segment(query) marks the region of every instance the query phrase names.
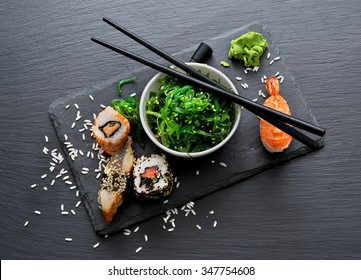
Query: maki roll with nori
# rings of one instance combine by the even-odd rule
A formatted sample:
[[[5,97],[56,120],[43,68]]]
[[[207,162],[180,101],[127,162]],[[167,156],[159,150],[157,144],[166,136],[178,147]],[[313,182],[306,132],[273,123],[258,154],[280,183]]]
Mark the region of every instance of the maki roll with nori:
[[[142,156],[136,160],[133,172],[134,182],[134,192],[136,197],[143,200],[152,200],[164,198],[170,194],[173,188],[174,182],[174,177],[165,156],[164,155],[152,154],[150,157]]]
[[[93,130],[93,134],[96,140],[102,149],[109,155],[115,155],[120,152],[126,143],[128,136],[130,132],[130,125],[128,119],[118,112],[109,106],[102,111],[98,115],[94,122]]]
[[[105,168],[105,170],[102,178],[98,195],[98,201],[101,207],[104,220],[108,224],[110,224],[119,206],[123,203],[132,184],[131,178],[133,170],[135,158],[133,153],[131,136],[129,137],[127,142],[121,152],[111,157]]]

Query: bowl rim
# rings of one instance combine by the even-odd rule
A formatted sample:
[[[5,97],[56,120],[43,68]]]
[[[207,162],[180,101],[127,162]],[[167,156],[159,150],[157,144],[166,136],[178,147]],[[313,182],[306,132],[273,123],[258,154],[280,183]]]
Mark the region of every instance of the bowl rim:
[[[239,125],[240,120],[241,116],[241,108],[238,104],[234,103],[235,109],[237,114],[231,131],[221,142],[214,146],[206,150],[198,152],[187,153],[174,150],[167,147],[162,144],[155,136],[148,125],[145,111],[146,105],[146,101],[148,100],[150,91],[149,88],[161,78],[167,76],[165,73],[159,72],[151,78],[143,90],[140,100],[139,112],[141,124],[143,128],[147,135],[154,144],[164,151],[172,155],[185,158],[192,158],[201,157],[212,153],[220,148],[229,141],[229,139],[233,136]],[[238,91],[233,83],[224,73],[217,69],[207,64],[191,62],[187,62],[186,64],[192,67],[203,68],[199,70],[209,70],[213,72],[224,80],[232,90],[236,94],[238,95]],[[174,67],[176,70],[184,72],[177,67]]]

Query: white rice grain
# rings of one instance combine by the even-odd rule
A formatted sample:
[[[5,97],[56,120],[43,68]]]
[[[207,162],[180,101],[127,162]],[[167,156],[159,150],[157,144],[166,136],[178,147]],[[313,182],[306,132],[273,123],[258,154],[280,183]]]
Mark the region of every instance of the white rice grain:
[[[30,187],[33,189],[34,188],[38,185],[36,184],[32,184]]]
[[[34,213],[38,215],[41,215],[41,211],[37,210],[35,210]]]
[[[278,56],[273,59],[275,61],[276,61],[280,59],[280,56]]]
[[[67,141],[68,141],[68,135],[66,134],[64,134],[64,140]]]
[[[89,98],[93,101],[94,101],[94,97],[91,95],[89,95]]]
[[[201,230],[201,226],[197,224],[196,227],[200,230]]]
[[[197,177],[200,173],[199,170],[197,170],[196,173]]]
[[[29,221],[27,221],[24,223],[24,227],[27,227],[29,223]]]
[[[50,185],[53,186],[55,183],[55,179],[52,180]]]
[[[76,109],[78,110],[79,108],[78,104],[76,103],[73,104]]]
[[[134,97],[136,96],[136,93],[133,93],[129,96]]]
[[[65,181],[66,184],[70,185],[74,184],[70,181],[69,180]]]
[[[217,225],[217,221],[214,221],[213,226],[214,227],[218,226]]]
[[[76,212],[72,209],[71,208],[71,213],[74,215],[76,215]]]
[[[100,104],[100,107],[105,109],[107,107],[103,104]]]
[[[65,241],[70,242],[72,241],[72,238],[65,238]]]
[[[141,251],[142,249],[142,247],[138,247],[135,252],[137,253]]]
[[[63,211],[62,210],[61,215],[69,215],[69,212],[67,211]]]
[[[49,141],[49,139],[47,135],[43,136],[45,137],[45,142],[48,143]]]
[[[134,229],[134,233],[135,233],[139,230],[139,226],[138,226]]]
[[[249,72],[245,69],[244,68],[244,73],[247,74]]]
[[[272,65],[274,63],[274,59],[272,59],[269,64]]]
[[[67,109],[70,107],[70,104],[69,104],[64,107]]]
[[[47,177],[47,174],[43,174],[41,177],[41,179],[43,179]]]
[[[166,200],[162,202],[164,203],[162,204],[167,204],[168,202],[168,200]]]
[[[99,242],[95,244],[93,246],[94,249],[98,247],[100,243]]]
[[[269,53],[271,52],[268,52],[267,57],[267,59],[269,59],[271,54]]]
[[[76,123],[74,121],[71,126],[71,130],[72,129],[75,127]]]
[[[242,77],[238,77],[240,76],[234,78],[238,81],[241,81],[242,79]]]
[[[213,213],[214,215],[214,211],[212,210],[208,213],[212,215]]]
[[[61,207],[61,211],[64,211],[64,204],[61,204],[60,209]]]
[[[74,185],[75,186],[72,186],[68,189],[73,190],[77,188],[78,187]]]
[[[224,167],[228,167],[227,166],[224,162],[220,162],[219,164]]]
[[[46,191],[49,189],[45,186],[44,188],[43,186],[43,190]]]
[[[80,206],[81,202],[81,200],[79,200],[76,204],[76,206],[74,207],[78,208]]]
[[[144,235],[145,242],[149,241],[148,240],[148,236],[146,235]]]

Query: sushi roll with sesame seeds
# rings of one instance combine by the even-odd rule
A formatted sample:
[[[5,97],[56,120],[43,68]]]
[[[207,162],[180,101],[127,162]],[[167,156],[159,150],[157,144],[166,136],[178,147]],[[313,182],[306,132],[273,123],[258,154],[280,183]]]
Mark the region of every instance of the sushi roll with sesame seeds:
[[[142,156],[136,160],[133,172],[134,184],[134,193],[136,197],[142,200],[151,200],[160,199],[164,198],[170,194],[173,188],[174,182],[174,177],[167,161],[165,155],[152,154],[150,157]]]
[[[130,132],[130,125],[128,119],[118,112],[109,106],[99,113],[99,114],[95,120],[92,132],[97,142],[104,151],[109,155],[115,155],[120,152],[126,143],[128,136]]]
[[[98,195],[98,201],[102,211],[103,217],[107,225],[110,224],[119,206],[123,203],[126,198],[132,183],[131,177],[133,170],[135,158],[133,153],[131,136],[129,137],[125,147],[121,151],[121,152],[111,157],[110,161],[107,164],[102,178]]]

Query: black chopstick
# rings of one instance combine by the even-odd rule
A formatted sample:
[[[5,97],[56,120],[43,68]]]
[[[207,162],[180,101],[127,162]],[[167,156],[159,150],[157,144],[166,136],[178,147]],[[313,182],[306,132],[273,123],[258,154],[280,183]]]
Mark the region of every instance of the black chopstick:
[[[252,104],[255,102],[243,98],[236,94],[219,87],[197,79],[185,74],[142,57],[126,50],[105,42],[99,39],[92,37],[91,40],[111,50],[121,54],[152,68],[159,71],[179,79],[192,85],[202,88],[207,91],[214,93],[227,98],[231,101],[242,105],[246,108],[248,104]],[[262,118],[284,131],[297,140],[303,143],[312,149],[317,149],[320,147],[319,143],[308,136],[294,129],[288,125],[277,120],[268,115],[264,115]],[[270,110],[277,112],[279,112],[271,109]],[[262,107],[270,109],[264,106]]]
[[[116,29],[134,40],[147,48],[170,62],[195,78],[211,84],[215,86],[224,88],[215,81],[204,75],[188,65],[182,61],[171,55],[130,31],[112,20],[108,18],[104,17],[103,21],[107,23]],[[238,103],[260,117],[265,119],[269,114],[272,118],[273,116],[278,120],[283,121],[287,123],[300,128],[304,130],[315,134],[321,136],[325,135],[325,129],[315,125],[293,117],[280,112],[274,113],[275,110],[271,109],[259,104],[250,101],[247,105]]]

